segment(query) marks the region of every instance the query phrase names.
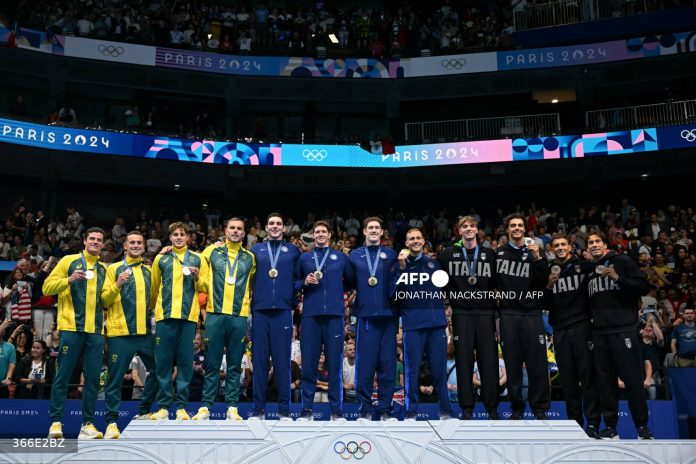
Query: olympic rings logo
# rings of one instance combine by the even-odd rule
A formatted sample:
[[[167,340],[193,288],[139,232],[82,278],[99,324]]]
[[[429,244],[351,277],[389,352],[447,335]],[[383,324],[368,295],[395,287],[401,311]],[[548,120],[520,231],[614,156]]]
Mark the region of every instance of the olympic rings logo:
[[[683,129],[680,136],[688,142],[692,142],[696,141],[696,129],[688,130],[684,130]]]
[[[466,65],[467,61],[463,58],[455,59],[448,59],[450,60],[445,59],[441,61],[441,66],[446,69],[451,70],[455,70],[462,69]]]
[[[339,455],[342,459],[347,460],[353,458],[360,460],[370,453],[372,447],[370,443],[366,441],[364,441],[359,444],[355,441],[349,441],[347,444],[341,441],[335,443],[333,448],[335,453]]]
[[[106,45],[100,44],[97,48],[100,53],[104,56],[108,56],[117,57],[124,53],[124,48],[119,46]]]
[[[327,150],[319,150],[307,149],[302,151],[302,156],[309,161],[315,161],[320,162],[324,160],[328,155]]]

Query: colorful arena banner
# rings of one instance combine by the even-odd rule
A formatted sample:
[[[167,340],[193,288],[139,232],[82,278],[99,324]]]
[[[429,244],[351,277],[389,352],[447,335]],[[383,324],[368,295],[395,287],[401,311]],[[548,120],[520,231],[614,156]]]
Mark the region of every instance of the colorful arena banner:
[[[51,423],[49,415],[50,400],[0,400],[0,438],[44,437]],[[677,426],[673,403],[669,401],[648,401],[649,411],[648,425],[656,439],[678,439]],[[80,400],[67,400],[63,422],[66,438],[75,438],[80,428],[82,415]],[[617,429],[622,438],[633,439],[637,438],[626,400],[619,403],[619,421]],[[117,425],[122,430],[137,412],[138,402],[132,401],[122,401]],[[419,406],[418,420],[437,420],[439,415],[439,405],[434,403],[424,403]],[[554,401],[548,414],[550,421],[567,419],[564,401]],[[314,408],[315,420],[328,420],[331,411],[328,403],[315,403]],[[359,415],[359,403],[344,403],[343,408],[344,416],[349,420],[357,419]],[[226,404],[216,402],[211,409],[211,420],[222,420],[226,415]],[[102,431],[105,427],[103,401],[97,401],[95,424]],[[270,420],[277,418],[278,411],[276,403],[267,403],[266,412]],[[254,404],[241,402],[239,406],[239,412],[242,417],[248,417]],[[486,419],[483,405],[479,403],[474,410],[473,416],[477,419]],[[509,403],[502,402],[499,409],[503,418],[509,417]],[[301,409],[301,403],[291,403],[291,415],[297,418]],[[191,416],[197,411],[200,403],[189,403],[187,410]],[[394,414],[399,415],[404,412],[403,405],[393,402]],[[532,412],[526,411],[525,419],[533,419]],[[458,407],[453,404],[454,410],[458,413]]]
[[[501,71],[581,65],[588,65],[598,63],[662,56],[696,51],[696,32],[683,32],[683,33],[667,34],[660,36],[651,36],[593,44],[522,50],[497,53],[497,70]]]
[[[22,145],[51,150],[87,153],[98,155],[115,155],[154,159],[229,165],[264,166],[293,166],[347,168],[403,168],[591,157],[636,154],[661,150],[696,147],[696,126],[692,125],[558,136],[398,146],[392,155],[375,155],[356,145],[312,145],[269,143],[249,143],[208,140],[196,140],[99,130],[71,128],[59,125],[44,125],[0,118],[0,143]]]
[[[57,35],[20,28],[17,32],[16,45],[21,48],[72,57],[231,75],[291,77],[392,79],[415,77],[456,75],[474,73],[570,66],[638,59],[692,52],[696,51],[696,32],[684,32],[634,38],[589,44],[522,50],[384,60],[370,58],[322,59],[310,57],[277,57],[228,55],[204,51],[157,47]],[[0,42],[8,43],[12,32],[10,29],[0,24]]]

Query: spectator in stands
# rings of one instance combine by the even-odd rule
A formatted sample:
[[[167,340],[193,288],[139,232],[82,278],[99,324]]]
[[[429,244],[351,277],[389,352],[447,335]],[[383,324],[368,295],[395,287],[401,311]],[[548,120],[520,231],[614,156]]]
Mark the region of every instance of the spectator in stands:
[[[33,342],[33,335],[29,327],[23,324],[18,324],[8,339],[8,342],[13,343],[17,359],[19,359],[30,354],[30,348]]]
[[[189,402],[199,402],[202,398],[202,391],[205,372],[206,357],[205,346],[200,331],[197,331],[194,339],[193,374],[189,387]]]
[[[14,103],[8,108],[7,112],[9,115],[13,115],[21,117],[25,117],[28,116],[28,110],[26,104],[24,103],[23,96],[18,95]]]
[[[355,384],[355,370],[356,366],[355,345],[354,341],[350,341],[345,344],[342,375],[344,394],[344,402],[351,403],[358,402],[356,395]]]
[[[317,375],[316,391],[314,397],[314,402],[322,402],[327,403],[328,401],[329,380],[328,373],[328,368],[326,363],[325,356],[323,350],[320,355],[319,361],[317,369],[318,377]]]
[[[16,366],[16,354],[14,346],[10,343],[4,341],[5,332],[11,324],[10,320],[4,319],[0,325],[0,399],[5,398],[9,398],[10,394],[9,388],[12,383],[12,379],[14,375],[14,371]]]
[[[661,349],[664,345],[664,337],[661,329],[653,313],[649,313],[646,319],[646,323],[640,331],[641,339],[640,345],[642,358],[644,362],[649,362],[649,367],[645,363],[644,376],[644,385],[648,398],[652,400],[656,399],[657,389],[657,385],[661,383],[661,372],[660,353]]]
[[[63,123],[68,124],[77,124],[78,122],[77,116],[75,111],[70,103],[66,101],[66,104],[61,107],[58,111],[58,120]]]
[[[31,297],[32,287],[30,282],[26,277],[25,272],[19,267],[15,267],[11,274],[11,278],[6,286],[3,290],[2,301],[5,306],[8,315],[10,319],[23,323],[28,323],[31,319]]]
[[[42,264],[36,276],[33,288],[32,305],[32,316],[34,329],[39,339],[44,340],[51,331],[51,327],[54,325],[55,301],[53,296],[43,295],[42,289],[43,283],[55,266],[59,260],[52,256]]]
[[[50,386],[53,376],[53,365],[46,356],[47,346],[43,340],[36,340],[32,345],[30,356],[25,356],[19,360],[14,375],[18,387],[15,394],[15,398],[24,399],[45,399],[50,398]]]
[[[683,313],[684,318],[682,323],[675,326],[672,332],[671,351],[677,355],[676,365],[679,367],[696,367],[696,312],[692,307],[684,310]]]

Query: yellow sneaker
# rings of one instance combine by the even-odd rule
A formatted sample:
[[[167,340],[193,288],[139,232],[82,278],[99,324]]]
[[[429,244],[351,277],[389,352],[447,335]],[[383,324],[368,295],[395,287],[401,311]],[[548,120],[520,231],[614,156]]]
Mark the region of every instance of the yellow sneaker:
[[[190,420],[190,418],[185,409],[181,408],[183,409],[178,409],[176,413],[176,420]]]
[[[169,411],[166,409],[164,409],[163,408],[151,414],[150,415],[150,419],[153,420],[169,420]]]
[[[210,416],[209,408],[205,407],[200,407],[196,415],[193,416],[192,420],[209,420]]]
[[[62,424],[59,422],[53,422],[49,430],[48,438],[63,438]]]
[[[103,435],[93,424],[87,423],[82,426],[78,436],[78,440],[93,439],[102,439]]]
[[[227,420],[230,420],[241,421],[242,419],[238,412],[238,408],[236,407],[229,407],[227,411]]]
[[[105,439],[116,439],[120,438],[120,432],[118,428],[116,423],[112,423],[107,426],[104,436]]]

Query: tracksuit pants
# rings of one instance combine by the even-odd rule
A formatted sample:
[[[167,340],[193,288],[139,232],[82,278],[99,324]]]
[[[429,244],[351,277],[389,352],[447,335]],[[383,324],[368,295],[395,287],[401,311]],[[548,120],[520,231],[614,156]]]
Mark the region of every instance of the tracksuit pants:
[[[597,382],[602,416],[606,426],[616,427],[618,419],[619,388],[617,378],[621,378],[624,383],[630,411],[636,428],[646,426],[648,421],[648,413],[647,402],[643,382],[643,371],[638,338],[635,331],[621,333],[609,334],[599,334],[593,333],[593,352],[595,364],[597,371]]]
[[[378,402],[377,409],[380,414],[391,412],[396,372],[396,336],[398,329],[398,318],[392,317],[385,317],[381,318],[358,318],[356,344],[355,390],[360,404],[360,413],[365,414],[371,414],[373,410],[372,403],[373,381],[376,370],[378,382]]]
[[[565,398],[567,419],[575,420],[582,428],[584,423],[583,410],[587,421],[587,425],[599,426],[600,420],[600,411],[592,349],[592,333],[590,321],[567,328],[554,330],[554,345],[561,383]]]
[[[441,412],[451,414],[452,410],[447,385],[447,336],[445,327],[433,327],[424,329],[406,330],[403,333],[404,361],[405,368],[406,412],[417,412],[419,401],[419,371],[424,352],[429,362],[434,390],[437,395]]]
[[[174,388],[172,377],[174,363],[176,359],[177,374],[176,381],[176,402],[179,409],[185,408],[188,404],[189,388],[193,372],[193,343],[196,331],[196,323],[186,320],[169,318],[156,322],[155,346],[156,372],[159,387],[157,401],[160,408],[169,409],[174,399]]]
[[[269,356],[272,360],[273,374],[278,393],[278,405],[280,414],[290,414],[291,380],[291,354],[293,327],[292,311],[286,310],[257,310],[253,312],[252,333],[252,358],[254,366],[253,375],[253,392],[256,411],[261,411],[265,409],[268,386],[269,368]]]
[[[318,376],[318,366],[323,344],[326,364],[328,369],[329,384],[328,397],[332,413],[342,414],[343,386],[342,375],[344,340],[344,316],[317,316],[311,317],[303,316],[302,321],[300,346],[302,359],[301,374],[301,381],[303,409],[312,409]]]
[[[464,413],[472,413],[475,405],[475,397],[472,376],[475,361],[476,361],[481,381],[481,393],[483,404],[488,412],[497,413],[499,401],[499,366],[496,336],[496,327],[494,315],[479,315],[454,313],[452,318],[457,381],[457,390],[459,405]]]
[[[550,398],[546,339],[542,315],[532,315],[528,316],[505,314],[500,315],[501,342],[508,382],[507,383],[512,413],[517,414],[523,414],[525,407],[522,393],[523,385],[523,364],[526,365],[529,384],[528,393],[528,400],[533,413],[535,414],[547,412],[550,408]]]
[[[109,374],[105,394],[106,424],[117,423],[121,399],[121,390],[123,383],[123,376],[129,369],[132,358],[138,354],[149,374],[145,380],[143,393],[137,414],[148,414],[157,394],[157,381],[155,373],[154,336],[149,334],[148,335],[118,336],[107,338],[108,366]]]
[[[226,358],[225,401],[229,407],[237,407],[239,399],[240,389],[241,363],[244,354],[245,340],[247,329],[248,317],[223,314],[207,313],[205,328],[206,326],[205,336],[207,344],[206,353],[205,376],[203,386],[202,403],[204,407],[212,408],[218,389],[222,359],[224,354]]]
[[[70,378],[79,359],[83,357],[83,370],[84,382],[82,398],[82,424],[93,423],[94,419],[100,373],[103,365],[104,335],[83,332],[61,331],[58,355],[56,363],[56,370],[51,391],[51,401],[50,416],[52,422],[59,422],[63,416]]]

